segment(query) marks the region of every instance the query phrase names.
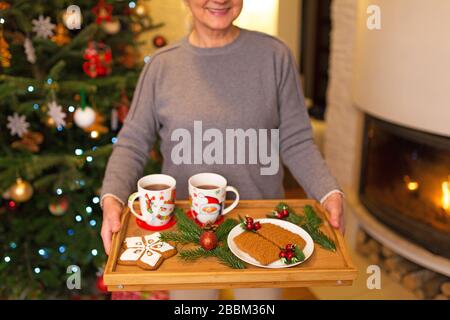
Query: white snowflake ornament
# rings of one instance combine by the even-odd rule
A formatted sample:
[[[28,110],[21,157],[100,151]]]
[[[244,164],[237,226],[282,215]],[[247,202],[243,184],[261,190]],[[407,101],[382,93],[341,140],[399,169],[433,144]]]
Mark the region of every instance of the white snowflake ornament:
[[[10,129],[10,133],[12,136],[16,135],[20,137],[21,137],[26,133],[28,132],[29,123],[26,120],[26,119],[25,115],[20,116],[16,113],[14,113],[13,116],[8,116],[7,119],[8,120],[7,127],[8,128]]]
[[[118,264],[125,265],[136,265],[145,270],[153,270],[157,269],[164,259],[174,256],[177,252],[176,248],[169,244],[160,240],[160,233],[158,232],[141,237],[129,237],[124,240],[124,245],[125,249],[119,257]]]
[[[62,110],[62,106],[59,105],[55,102],[57,101],[53,101],[48,104],[48,116],[52,118],[55,123],[56,127],[64,127],[66,124],[65,120],[66,116],[66,115]]]
[[[42,38],[47,39],[53,36],[54,35],[53,31],[55,28],[55,24],[51,23],[51,18],[47,16],[44,19],[43,15],[40,15],[38,19],[36,19],[32,20],[33,27],[32,29],[37,35],[37,36]]]
[[[35,49],[32,42],[29,38],[26,38],[24,41],[24,47],[27,60],[29,62],[32,64],[35,64],[36,60],[36,56]]]

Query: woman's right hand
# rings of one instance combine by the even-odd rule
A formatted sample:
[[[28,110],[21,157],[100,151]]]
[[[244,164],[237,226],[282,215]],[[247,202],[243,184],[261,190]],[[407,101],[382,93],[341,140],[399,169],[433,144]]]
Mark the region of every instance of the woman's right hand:
[[[102,206],[103,208],[103,220],[102,224],[101,235],[103,242],[104,248],[107,255],[111,254],[110,253],[112,240],[112,235],[120,230],[121,224],[120,219],[121,213],[123,209],[123,205],[115,198],[110,196],[106,196],[103,200]]]

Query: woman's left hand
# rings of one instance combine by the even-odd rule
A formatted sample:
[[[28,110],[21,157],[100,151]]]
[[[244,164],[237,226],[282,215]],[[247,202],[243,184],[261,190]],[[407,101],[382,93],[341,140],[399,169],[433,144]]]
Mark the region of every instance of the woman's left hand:
[[[345,230],[344,215],[344,206],[343,195],[337,192],[327,197],[323,205],[324,207],[330,215],[330,219],[331,225],[335,228],[339,229],[343,234]]]

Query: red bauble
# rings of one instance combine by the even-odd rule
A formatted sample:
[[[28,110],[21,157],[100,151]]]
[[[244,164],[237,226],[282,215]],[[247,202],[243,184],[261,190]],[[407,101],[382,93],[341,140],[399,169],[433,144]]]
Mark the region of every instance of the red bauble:
[[[110,48],[105,44],[101,42],[90,41],[86,49],[85,49],[83,57],[86,60],[83,64],[83,70],[89,77],[94,78],[110,75],[111,71],[112,57],[112,52]]]
[[[280,213],[281,217],[287,217],[289,214],[289,212],[286,207],[283,207],[283,208]]]
[[[99,275],[101,276],[98,276],[96,282],[96,286],[99,291],[103,293],[107,293],[108,291],[107,286],[104,284],[103,275]]]
[[[253,226],[254,228],[254,230],[259,230],[261,227],[261,225],[259,221],[258,221],[256,222],[255,222]]]
[[[210,231],[205,231],[200,237],[200,244],[202,248],[209,251],[217,247],[218,241],[217,237],[215,233]]]
[[[166,46],[167,42],[165,38],[163,36],[159,35],[158,35],[153,38],[153,43],[156,48],[161,48],[165,46]]]
[[[111,4],[107,4],[104,0],[99,0],[98,4],[94,7],[93,6],[92,11],[96,17],[96,23],[99,24],[106,21],[110,22],[111,20],[112,15],[113,7]]]

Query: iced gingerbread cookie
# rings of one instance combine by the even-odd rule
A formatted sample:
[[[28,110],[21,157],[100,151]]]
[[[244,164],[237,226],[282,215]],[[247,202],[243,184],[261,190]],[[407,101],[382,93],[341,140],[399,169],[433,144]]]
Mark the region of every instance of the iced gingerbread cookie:
[[[157,269],[164,259],[174,256],[177,252],[176,248],[169,244],[160,240],[160,233],[158,232],[150,235],[139,237],[129,237],[125,239],[123,245],[125,249],[119,257],[118,264],[123,265],[136,265],[145,270],[153,270]]]

